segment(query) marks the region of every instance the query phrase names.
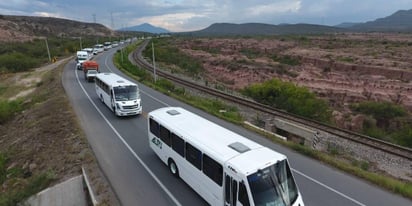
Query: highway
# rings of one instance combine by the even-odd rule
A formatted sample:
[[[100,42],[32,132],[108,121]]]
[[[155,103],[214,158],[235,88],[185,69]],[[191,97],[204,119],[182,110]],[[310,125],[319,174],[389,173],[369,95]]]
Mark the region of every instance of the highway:
[[[342,206],[385,205],[408,206],[412,205],[412,201],[372,185],[360,179],[339,171],[295,152],[282,146],[275,144],[261,136],[236,125],[226,122],[160,93],[139,83],[143,108],[143,114],[136,117],[117,118],[98,98],[95,92],[94,83],[85,82],[82,71],[76,69],[74,59],[64,67],[62,82],[72,106],[76,113],[79,121],[96,156],[101,168],[119,199],[122,205],[154,205],[158,206],[167,205],[208,205],[205,201],[181,180],[176,178],[170,174],[168,169],[148,146],[147,131],[147,113],[155,109],[167,106],[180,106],[218,124],[286,155],[289,160],[299,188],[306,206]],[[96,56],[95,60],[99,62],[101,72],[113,72],[135,82],[116,69],[112,62],[112,57],[117,49],[112,49]]]

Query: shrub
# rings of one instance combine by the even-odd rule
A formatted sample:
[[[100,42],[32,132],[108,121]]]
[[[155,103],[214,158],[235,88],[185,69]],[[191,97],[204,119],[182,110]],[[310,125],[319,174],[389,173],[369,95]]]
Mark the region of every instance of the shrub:
[[[38,59],[31,57],[19,52],[12,52],[14,53],[9,53],[1,55],[0,56],[0,65],[5,68],[5,70],[12,72],[17,72],[26,71],[29,69],[37,67],[41,65],[42,61]]]
[[[331,112],[329,107],[325,101],[320,99],[317,99],[315,95],[308,90],[307,88],[295,86],[294,84],[280,81],[280,80],[273,79],[262,83],[254,84],[245,88],[241,91],[243,94],[252,98],[256,101],[276,108],[281,109],[294,114],[309,118],[324,122],[329,122],[331,117]]]
[[[22,102],[18,100],[10,101],[4,100],[0,100],[0,123],[3,123],[10,119],[10,118],[14,116],[15,113],[20,111],[23,109]]]
[[[398,117],[403,117],[407,115],[407,111],[402,107],[388,102],[363,102],[357,104],[351,105],[352,110],[371,116],[377,120],[377,126],[384,129],[387,129],[391,120]]]
[[[178,66],[192,76],[196,76],[203,71],[203,67],[200,61],[189,56],[179,50],[179,49],[170,45],[173,45],[169,43],[170,39],[154,39],[153,41],[155,46],[154,50],[155,56],[155,61]],[[143,51],[143,55],[147,57],[153,61],[152,56],[152,48],[153,47],[149,46]]]

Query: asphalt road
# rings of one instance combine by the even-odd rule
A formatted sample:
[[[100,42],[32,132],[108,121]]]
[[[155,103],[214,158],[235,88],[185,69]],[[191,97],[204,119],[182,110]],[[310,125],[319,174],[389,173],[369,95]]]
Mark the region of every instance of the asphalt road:
[[[65,67],[62,79],[64,87],[81,125],[104,173],[112,186],[122,205],[154,205],[158,206],[167,205],[207,205],[207,203],[188,186],[183,181],[172,176],[167,168],[148,146],[147,131],[147,113],[158,108],[168,106],[179,106],[198,114],[220,125],[284,154],[288,157],[299,188],[306,206],[361,206],[365,205],[394,206],[412,206],[412,201],[399,196],[374,186],[360,179],[339,171],[295,152],[287,148],[277,145],[254,133],[232,124],[219,119],[169,97],[140,84],[143,109],[143,114],[136,117],[117,118],[109,108],[102,104],[95,93],[94,84],[85,81],[82,72],[75,69],[75,61],[70,61]],[[112,49],[97,56],[94,60],[98,61],[102,72],[113,72],[131,80],[114,67],[111,57],[118,49]]]

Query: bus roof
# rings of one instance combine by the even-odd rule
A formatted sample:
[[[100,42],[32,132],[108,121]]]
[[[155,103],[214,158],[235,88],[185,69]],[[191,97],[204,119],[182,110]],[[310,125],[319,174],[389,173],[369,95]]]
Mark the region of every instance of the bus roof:
[[[213,158],[222,163],[228,163],[245,174],[251,172],[256,171],[256,165],[262,166],[272,162],[282,160],[286,158],[284,155],[269,149],[240,135],[218,125],[179,107],[167,107],[155,110],[149,113],[149,117],[151,117],[158,122],[169,129],[170,131],[183,136],[192,144],[197,147],[201,146],[201,150],[212,156]],[[255,164],[249,164],[252,160]]]
[[[100,80],[108,85],[112,86],[113,87],[120,86],[124,86],[133,85],[137,86],[138,85],[134,83],[114,73],[98,73],[96,76],[96,78],[100,79]]]

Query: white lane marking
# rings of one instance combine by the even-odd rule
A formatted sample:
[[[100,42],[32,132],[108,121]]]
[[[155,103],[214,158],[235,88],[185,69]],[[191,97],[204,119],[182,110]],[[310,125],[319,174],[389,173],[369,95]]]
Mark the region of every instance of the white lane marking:
[[[308,179],[317,184],[339,195],[353,202],[358,205],[362,206],[366,206],[366,205],[344,194],[336,190],[325,184],[324,184],[317,180],[295,169],[291,168],[292,170],[293,171]],[[171,106],[166,103],[152,96],[145,92],[141,91],[141,92],[162,104],[166,105],[167,106]],[[107,55],[105,59],[105,64],[107,68],[111,71],[113,71],[108,67],[107,62]]]
[[[87,92],[81,83],[78,77],[77,71],[75,70],[74,69],[77,81],[90,102],[98,112],[113,131],[116,135],[123,143],[127,148],[140,163],[165,192],[172,200],[177,206],[181,206],[180,202],[178,201],[166,187],[166,186],[161,183],[161,182],[149,168],[142,160],[133,150],[127,143],[117,130],[114,127],[110,122],[99,109],[88,94]]]
[[[302,176],[325,188],[343,197],[353,202],[358,205],[362,206],[366,206],[366,205],[346,195],[326,185],[317,180],[312,178],[297,170],[292,168],[292,172],[293,171]]]
[[[113,72],[110,68],[107,63],[108,57],[110,55],[106,55],[105,58],[105,65],[108,70],[113,73]]]

